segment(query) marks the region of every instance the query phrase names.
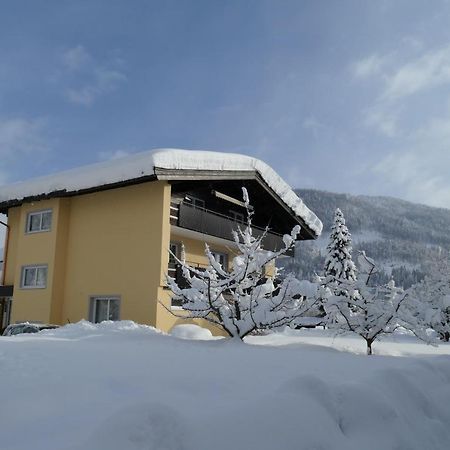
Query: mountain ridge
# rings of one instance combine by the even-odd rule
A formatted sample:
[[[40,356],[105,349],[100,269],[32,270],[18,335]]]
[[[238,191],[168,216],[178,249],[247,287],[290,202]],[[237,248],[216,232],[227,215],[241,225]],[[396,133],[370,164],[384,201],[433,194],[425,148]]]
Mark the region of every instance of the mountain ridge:
[[[378,282],[387,281],[392,277],[398,284],[406,287],[419,280],[429,271],[435,260],[450,255],[450,209],[429,206],[393,197],[380,196],[357,195],[310,189],[295,189],[295,191],[323,222],[324,228],[319,240],[299,243],[294,261],[287,265],[301,278],[311,278],[322,270],[324,253],[334,216],[335,209],[340,208],[345,216],[346,222],[353,239],[354,252],[363,250],[379,264]]]

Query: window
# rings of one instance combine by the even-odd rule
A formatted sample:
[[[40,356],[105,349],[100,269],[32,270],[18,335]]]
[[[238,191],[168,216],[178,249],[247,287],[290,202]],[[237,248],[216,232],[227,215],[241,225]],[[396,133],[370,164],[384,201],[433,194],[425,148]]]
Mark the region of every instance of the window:
[[[6,328],[10,323],[11,309],[11,304],[12,300],[11,297],[7,297],[3,298],[0,298],[0,325],[2,329]]]
[[[169,259],[168,268],[168,275],[173,278],[176,278],[177,267],[177,263],[176,258],[180,258],[181,250],[181,246],[180,244],[175,242],[171,242],[170,245]]]
[[[33,233],[47,231],[51,230],[52,214],[52,210],[44,210],[46,211],[33,212],[28,214],[27,219],[26,233]]]
[[[228,268],[228,255],[225,253],[215,251],[211,251],[211,253],[216,261],[222,265],[223,269],[227,270]]]
[[[47,280],[47,275],[48,269],[47,265],[35,265],[31,266],[26,266],[22,267],[21,282],[21,287],[30,289],[33,288],[46,288]]]
[[[180,258],[181,254],[181,244],[176,242],[171,242],[170,247],[168,269],[168,275],[176,280],[179,285],[183,283],[180,279],[180,268],[179,264],[176,260],[176,258]],[[172,297],[171,302],[171,306],[179,307],[182,303],[182,300],[177,298]]]
[[[95,323],[99,323],[106,320],[117,321],[120,317],[120,297],[105,297],[91,297],[90,302],[90,321]]]

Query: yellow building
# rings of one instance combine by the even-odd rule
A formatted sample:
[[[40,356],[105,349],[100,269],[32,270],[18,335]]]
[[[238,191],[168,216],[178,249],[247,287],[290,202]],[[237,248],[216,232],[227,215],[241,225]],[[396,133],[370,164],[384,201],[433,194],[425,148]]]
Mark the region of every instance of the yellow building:
[[[132,320],[168,330],[179,320],[166,309],[179,309],[179,305],[173,304],[165,282],[166,274],[179,277],[179,271],[169,252],[179,253],[181,244],[185,245],[186,261],[200,267],[205,266],[204,243],[208,243],[219,261],[227,266],[235,250],[231,232],[246,218],[242,200],[242,186],[246,187],[255,210],[254,221],[256,233],[268,225],[270,229],[264,243],[266,249],[273,250],[282,246],[282,234],[287,233],[298,223],[301,227],[300,239],[314,239],[320,234],[322,223],[271,168],[259,160],[241,155],[181,150],[162,150],[141,153],[117,160],[92,165],[0,188],[0,212],[8,216],[2,283],[0,287],[0,323],[4,328],[7,324],[26,321],[61,324],[87,319],[96,322],[104,320]]]

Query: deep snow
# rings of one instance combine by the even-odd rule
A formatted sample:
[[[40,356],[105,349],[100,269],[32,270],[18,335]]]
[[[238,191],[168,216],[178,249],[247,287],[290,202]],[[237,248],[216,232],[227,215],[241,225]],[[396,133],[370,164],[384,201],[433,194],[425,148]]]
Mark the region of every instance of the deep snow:
[[[235,449],[282,450],[297,449],[377,450],[448,449],[450,440],[450,346],[429,347],[408,336],[400,336],[374,344],[376,356],[366,357],[363,341],[352,337],[332,338],[324,330],[287,331],[283,333],[248,338],[246,345],[225,339],[208,340],[208,334],[192,327],[178,328],[172,336],[129,322],[93,324],[82,322],[37,334],[0,338],[1,395],[0,432],[2,450],[141,450],[145,449],[170,450]]]

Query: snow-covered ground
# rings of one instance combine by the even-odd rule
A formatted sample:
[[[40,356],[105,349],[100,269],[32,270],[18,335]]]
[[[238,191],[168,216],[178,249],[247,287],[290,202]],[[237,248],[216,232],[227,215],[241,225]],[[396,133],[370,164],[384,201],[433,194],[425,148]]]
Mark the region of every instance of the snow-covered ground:
[[[0,449],[5,450],[149,450],[229,450],[282,450],[297,449],[376,450],[450,449],[450,345],[429,347],[403,335],[375,344],[375,355],[367,358],[363,342],[354,337],[340,337],[335,339],[322,330],[287,331],[283,333],[249,338],[245,344],[223,339],[210,339],[207,332],[197,333],[194,327],[177,329],[176,336],[169,336],[147,327],[128,322],[93,324],[84,322],[34,335],[0,338],[1,401],[0,424]]]

